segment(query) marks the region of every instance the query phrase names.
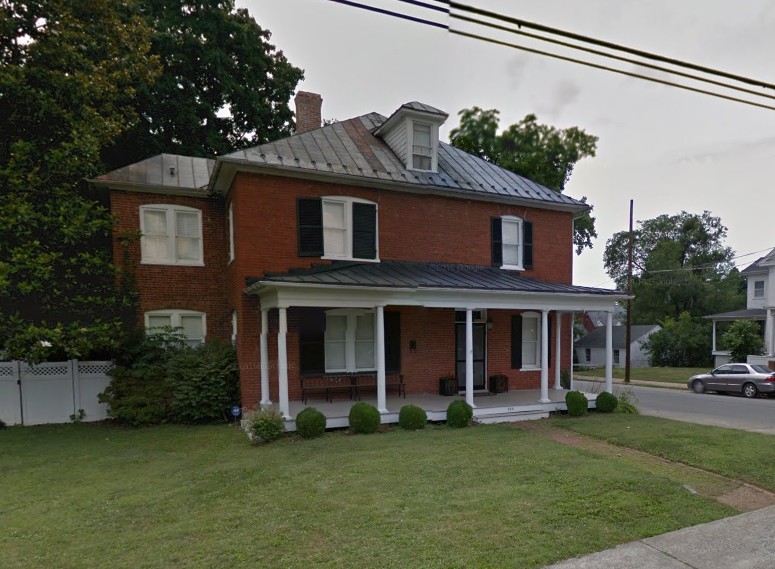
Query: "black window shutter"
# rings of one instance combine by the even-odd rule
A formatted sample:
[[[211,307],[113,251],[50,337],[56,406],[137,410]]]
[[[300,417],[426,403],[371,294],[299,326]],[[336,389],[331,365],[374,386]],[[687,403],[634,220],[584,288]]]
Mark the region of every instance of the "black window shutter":
[[[322,200],[318,198],[297,198],[297,205],[298,247],[298,256],[322,256],[324,251],[323,242]]]
[[[400,312],[384,312],[385,336],[385,362],[386,372],[393,373],[401,372],[401,345],[400,322]]]
[[[502,224],[501,217],[491,218],[492,252],[492,258],[491,262],[493,266],[502,266]]]
[[[356,202],[352,206],[353,228],[353,257],[357,259],[376,259],[376,239],[377,235],[376,226],[376,205]]]
[[[325,312],[321,309],[299,309],[299,336],[300,368],[301,374],[316,374],[325,372],[325,345],[324,341],[325,325]]]
[[[532,222],[524,221],[523,224],[523,265],[525,269],[533,269],[533,226]]]
[[[522,366],[522,315],[513,315],[511,318],[511,365],[512,369],[520,369]]]

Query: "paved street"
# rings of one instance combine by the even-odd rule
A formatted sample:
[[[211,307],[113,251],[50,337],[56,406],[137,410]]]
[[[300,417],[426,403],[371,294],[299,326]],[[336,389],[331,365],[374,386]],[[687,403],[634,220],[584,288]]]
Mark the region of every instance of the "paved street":
[[[756,399],[748,399],[734,395],[718,395],[714,393],[696,394],[686,389],[668,389],[634,386],[626,386],[615,384],[614,389],[615,394],[625,389],[633,392],[637,399],[637,405],[642,414],[672,419],[739,429],[775,435],[775,399],[760,398]],[[601,387],[599,383],[582,381],[577,379],[575,383],[575,389],[599,391]]]

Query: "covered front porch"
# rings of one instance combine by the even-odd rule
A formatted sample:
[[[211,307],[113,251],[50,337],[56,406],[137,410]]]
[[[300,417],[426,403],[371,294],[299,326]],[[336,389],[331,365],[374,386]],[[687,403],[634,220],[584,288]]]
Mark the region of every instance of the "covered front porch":
[[[474,421],[487,424],[547,418],[551,412],[566,410],[565,399],[566,390],[550,388],[548,392],[548,401],[539,401],[541,394],[540,390],[522,389],[496,394],[474,394]],[[405,397],[389,396],[385,399],[386,412],[382,414],[382,424],[398,423],[399,412],[402,406],[412,404],[420,407],[426,411],[429,421],[446,421],[446,410],[450,403],[457,399],[467,399],[463,396],[443,396],[431,394],[410,394]],[[314,407],[323,413],[327,420],[327,429],[348,427],[348,415],[353,401],[345,398],[332,401],[310,400],[306,404],[302,401],[291,401],[289,409],[291,417],[296,417],[300,411],[307,407]],[[585,393],[590,402],[590,408],[594,408],[596,394]],[[378,407],[379,402],[376,397],[360,399]],[[287,431],[295,431],[295,420],[291,419],[286,424]]]
[[[430,420],[442,420],[452,398],[439,396],[433,381],[444,375],[455,375],[459,394],[474,410],[475,419],[485,422],[544,416],[564,407],[565,392],[560,385],[563,368],[572,376],[573,322],[575,313],[586,309],[607,312],[606,391],[612,390],[612,314],[617,301],[627,297],[618,291],[544,282],[522,277],[519,273],[488,267],[399,262],[375,263],[341,263],[278,275],[268,275],[246,288],[246,293],[260,296],[261,313],[260,354],[261,405],[276,403],[289,424],[305,404],[299,386],[312,369],[319,378],[352,378],[353,385],[360,384],[362,374],[372,375],[372,399],[362,398],[376,406],[386,423],[396,421],[401,405],[412,402],[426,409]],[[332,402],[327,398],[316,405],[329,419],[329,427],[345,426],[352,400],[341,396]],[[487,379],[492,374],[505,374],[513,381],[508,393],[489,394]],[[391,383],[395,383],[395,374],[406,375],[405,399],[388,398]],[[309,320],[318,320],[317,335],[303,337]],[[397,321],[399,341],[387,338]],[[347,393],[347,382],[339,390]]]

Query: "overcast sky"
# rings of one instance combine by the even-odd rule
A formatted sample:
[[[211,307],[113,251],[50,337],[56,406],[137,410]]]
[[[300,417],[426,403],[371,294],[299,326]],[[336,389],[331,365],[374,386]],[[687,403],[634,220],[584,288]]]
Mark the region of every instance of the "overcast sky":
[[[321,0],[238,0],[236,5],[247,8],[261,26],[272,31],[272,41],[297,66],[306,70],[300,89],[323,95],[323,118],[345,119],[374,111],[388,116],[404,102],[419,100],[451,114],[441,133],[442,140],[457,123],[457,111],[470,106],[500,109],[502,129],[533,112],[540,121],[559,127],[577,126],[599,137],[597,157],[580,161],[565,191],[573,197],[587,196],[597,219],[598,238],[592,249],[575,258],[574,284],[612,288],[601,261],[606,241],[615,232],[627,229],[629,200],[635,200],[635,221],[667,213],[711,211],[729,228],[727,243],[739,256],[775,247],[774,196],[769,168],[775,166],[775,112],[655,84],[450,34],[445,31]],[[467,4],[632,47],[775,83],[775,1],[771,0],[532,0],[467,0]],[[359,0],[370,5],[448,21],[444,16],[416,9],[395,0]],[[584,55],[514,35],[505,38],[510,42],[579,57]],[[758,253],[736,260],[741,268],[758,258]]]

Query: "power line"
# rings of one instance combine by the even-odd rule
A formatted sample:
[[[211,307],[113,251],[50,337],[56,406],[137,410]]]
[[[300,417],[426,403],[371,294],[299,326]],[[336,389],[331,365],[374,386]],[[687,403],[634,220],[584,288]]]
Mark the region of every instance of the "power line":
[[[398,12],[383,9],[348,0],[329,0],[329,1],[352,7],[359,8],[381,14],[399,18],[417,23],[447,30],[450,29],[448,25],[433,21],[419,18]],[[424,7],[429,7],[436,8],[421,2],[416,2],[408,0],[400,0],[404,2],[407,2]]]

